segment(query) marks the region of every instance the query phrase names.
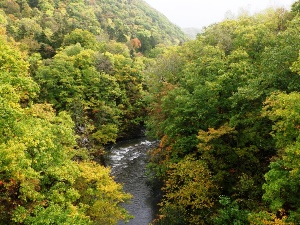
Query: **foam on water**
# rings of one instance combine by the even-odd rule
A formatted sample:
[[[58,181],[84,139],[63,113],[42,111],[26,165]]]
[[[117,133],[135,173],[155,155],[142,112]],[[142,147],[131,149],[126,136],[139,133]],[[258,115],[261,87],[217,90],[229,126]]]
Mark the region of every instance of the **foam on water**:
[[[148,162],[148,157],[147,153],[149,149],[157,145],[157,142],[149,141],[145,139],[138,139],[119,143],[113,146],[109,151],[106,163],[111,167],[112,174],[115,178],[117,182],[124,184],[124,190],[132,194],[133,198],[131,201],[131,204],[125,204],[123,205],[135,218],[130,221],[125,225],[146,225],[150,223],[154,218],[156,207],[153,203],[153,198],[152,194],[151,189],[147,184],[148,179],[145,174],[146,170],[146,166]],[[121,222],[117,225],[122,225],[126,223]]]

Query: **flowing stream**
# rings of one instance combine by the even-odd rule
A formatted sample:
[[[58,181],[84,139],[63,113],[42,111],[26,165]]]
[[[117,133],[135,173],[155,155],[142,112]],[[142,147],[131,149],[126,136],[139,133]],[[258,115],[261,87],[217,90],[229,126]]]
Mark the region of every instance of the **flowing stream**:
[[[124,185],[124,190],[134,196],[130,202],[123,205],[129,212],[135,218],[131,220],[125,225],[148,225],[154,218],[157,208],[156,206],[158,198],[157,194],[154,194],[153,189],[148,183],[148,179],[146,175],[145,176],[147,162],[148,160],[147,151],[157,145],[157,142],[148,141],[148,140],[143,138],[120,142],[110,148],[106,159],[106,164],[111,167],[112,173],[116,181]],[[126,223],[121,222],[117,225],[122,225]]]

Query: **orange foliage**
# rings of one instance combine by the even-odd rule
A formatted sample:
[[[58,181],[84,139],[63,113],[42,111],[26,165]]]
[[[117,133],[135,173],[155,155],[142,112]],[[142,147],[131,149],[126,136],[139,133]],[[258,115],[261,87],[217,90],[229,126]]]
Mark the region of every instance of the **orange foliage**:
[[[161,138],[161,140],[159,146],[151,151],[150,150],[151,161],[159,164],[163,164],[169,160],[172,150],[172,145],[170,145],[170,141],[167,135],[166,135]]]
[[[141,42],[138,38],[134,38],[130,40],[130,43],[133,49],[137,49],[141,47],[142,46]]]

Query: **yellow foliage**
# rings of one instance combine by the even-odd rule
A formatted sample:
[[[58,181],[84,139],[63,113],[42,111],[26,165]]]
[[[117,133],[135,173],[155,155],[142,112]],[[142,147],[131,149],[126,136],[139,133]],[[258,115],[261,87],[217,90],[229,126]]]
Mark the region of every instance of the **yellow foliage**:
[[[78,164],[80,169],[81,173],[76,183],[76,188],[78,189],[81,196],[81,202],[87,205],[88,210],[88,215],[95,221],[99,224],[107,225],[110,224],[116,224],[118,220],[127,220],[131,217],[124,209],[119,206],[119,204],[128,200],[131,198],[131,195],[123,192],[122,185],[116,183],[110,175],[110,169],[102,166],[94,162],[82,162]]]
[[[278,218],[274,213],[263,212],[263,211],[257,214],[251,214],[249,215],[249,219],[250,225],[294,225],[294,223],[289,222],[285,222],[285,221],[287,218],[288,217],[283,215],[282,218]]]
[[[236,130],[227,124],[225,124],[223,125],[217,129],[212,128],[208,128],[208,131],[200,130],[198,134],[198,138],[200,142],[198,146],[200,149],[209,150],[210,150],[212,146],[209,144],[211,140],[217,139],[223,135],[232,133]]]
[[[178,163],[173,163],[169,165],[167,180],[165,181],[165,185],[162,189],[165,193],[163,200],[161,204],[162,207],[172,207],[179,208],[187,213],[186,217],[190,224],[202,224],[201,213],[199,215],[199,210],[206,210],[213,207],[214,203],[213,196],[216,192],[217,187],[212,181],[210,172],[207,168],[204,162],[199,160],[194,159],[192,156],[189,156],[184,159]],[[162,214],[161,218],[165,217]]]

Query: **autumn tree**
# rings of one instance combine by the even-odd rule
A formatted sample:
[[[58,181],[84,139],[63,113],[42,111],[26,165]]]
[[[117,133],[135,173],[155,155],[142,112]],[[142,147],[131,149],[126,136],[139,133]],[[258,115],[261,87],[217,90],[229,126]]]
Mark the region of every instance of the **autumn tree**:
[[[275,120],[270,116],[262,114],[265,100],[275,91],[291,93],[299,90],[299,67],[298,63],[299,45],[297,26],[299,20],[298,16],[283,10],[269,10],[252,16],[243,16],[234,20],[227,20],[209,27],[202,33],[198,35],[197,39],[177,48],[173,60],[165,61],[166,53],[162,54],[153,64],[152,70],[148,69],[149,86],[151,93],[149,97],[149,119],[147,123],[150,134],[154,135],[162,140],[159,147],[151,152],[151,162],[149,166],[159,178],[166,182],[169,178],[168,165],[179,164],[187,157],[193,155],[196,159],[205,161],[215,183],[219,187],[220,201],[214,199],[213,214],[210,223],[215,224],[230,224],[235,223],[248,224],[254,221],[252,216],[261,211],[260,219],[270,222],[284,222],[284,218],[274,218],[275,211],[270,212],[262,197],[268,188],[267,200],[272,204],[271,197],[275,192],[272,188],[278,187],[275,173],[271,180],[268,175],[270,160],[279,158],[276,136],[272,136],[272,131],[278,119],[285,119],[280,117]],[[295,139],[296,131],[279,136],[290,140]],[[166,189],[166,195],[176,196],[176,189]],[[298,201],[289,202],[286,210],[290,207],[297,207]],[[164,214],[178,215],[179,211],[173,209]],[[181,214],[190,207],[182,203]],[[283,102],[276,101],[281,110]],[[268,180],[268,186],[264,186],[266,176]],[[282,128],[283,132],[288,132],[289,128]],[[274,113],[278,113],[280,109],[274,108]],[[271,168],[277,164],[271,162]],[[183,188],[184,184],[180,182],[179,186]],[[281,174],[286,177],[286,172]],[[276,169],[283,167],[279,165]]]
[[[196,160],[192,157],[189,156],[178,163],[173,163],[169,165],[167,173],[168,177],[165,182],[163,189],[164,194],[162,202],[159,204],[161,205],[159,218],[153,224],[205,224],[209,221],[210,211],[214,204],[214,198],[217,192],[217,188],[213,181],[211,174],[208,169],[206,164],[202,161]]]
[[[109,169],[90,161],[88,157],[84,157],[84,150],[80,150],[76,144],[76,136],[74,132],[74,124],[70,116],[65,112],[57,112],[48,104],[37,104],[33,102],[37,96],[39,90],[38,86],[28,74],[29,65],[24,59],[26,55],[19,51],[17,43],[8,40],[7,35],[1,34],[0,39],[0,74],[1,78],[0,85],[0,130],[1,134],[0,143],[0,224],[53,224],[53,220],[58,224],[116,224],[118,220],[127,220],[130,215],[118,204],[129,199],[131,196],[122,191],[122,186],[116,183],[110,175]]]

